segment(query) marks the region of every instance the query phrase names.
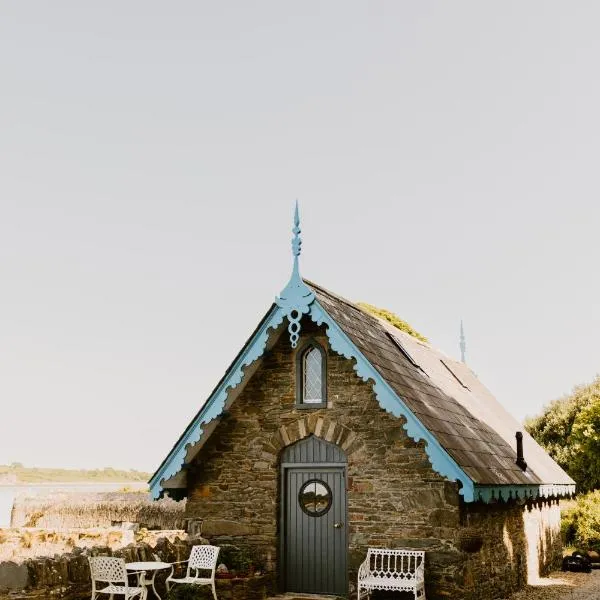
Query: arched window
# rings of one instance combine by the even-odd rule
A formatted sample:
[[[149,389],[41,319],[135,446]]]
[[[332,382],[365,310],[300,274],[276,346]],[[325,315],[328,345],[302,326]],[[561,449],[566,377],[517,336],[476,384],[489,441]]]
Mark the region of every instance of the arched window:
[[[297,369],[297,406],[315,407],[321,407],[326,405],[326,357],[323,348],[315,342],[310,341],[298,354]]]

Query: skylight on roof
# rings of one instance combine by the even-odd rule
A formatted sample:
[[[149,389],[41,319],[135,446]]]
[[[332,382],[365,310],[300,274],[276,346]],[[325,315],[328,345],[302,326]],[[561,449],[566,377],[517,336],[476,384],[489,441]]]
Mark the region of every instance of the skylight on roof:
[[[397,337],[388,331],[386,331],[386,334],[389,338],[411,364],[415,367],[420,370],[425,374],[429,376],[413,358],[410,354],[405,348]]]
[[[440,361],[444,367],[448,370],[453,377],[462,387],[470,391],[470,388],[466,385],[463,382],[450,367],[444,360],[440,359]]]

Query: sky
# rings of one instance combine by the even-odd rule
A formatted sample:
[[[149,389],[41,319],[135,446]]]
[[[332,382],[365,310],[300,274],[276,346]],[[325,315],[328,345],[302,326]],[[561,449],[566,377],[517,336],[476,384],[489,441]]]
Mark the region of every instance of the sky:
[[[20,2],[0,0],[0,463],[87,468],[110,466],[154,471],[199,408],[290,276],[292,205],[299,199],[303,232],[302,275],[344,296],[393,310],[449,355],[459,356],[459,325],[464,319],[468,363],[511,413],[521,419],[599,373],[600,312],[598,308],[600,105],[598,3],[543,0],[488,2],[341,0],[189,2]]]

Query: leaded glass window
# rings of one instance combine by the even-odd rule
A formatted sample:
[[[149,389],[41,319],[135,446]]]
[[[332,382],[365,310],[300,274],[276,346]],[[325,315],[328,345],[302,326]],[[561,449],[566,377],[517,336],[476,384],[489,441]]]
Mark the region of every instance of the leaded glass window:
[[[303,387],[302,402],[308,404],[323,403],[323,364],[322,354],[318,348],[311,346],[304,353],[302,359],[302,367]]]

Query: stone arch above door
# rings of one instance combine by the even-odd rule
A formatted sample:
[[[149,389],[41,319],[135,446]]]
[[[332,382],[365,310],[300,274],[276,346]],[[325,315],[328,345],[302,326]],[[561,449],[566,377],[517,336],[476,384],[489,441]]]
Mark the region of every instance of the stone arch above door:
[[[320,414],[311,414],[281,426],[276,433],[265,442],[263,449],[266,453],[275,457],[279,455],[281,450],[311,435],[339,446],[348,458],[364,444],[357,434],[337,421]]]

